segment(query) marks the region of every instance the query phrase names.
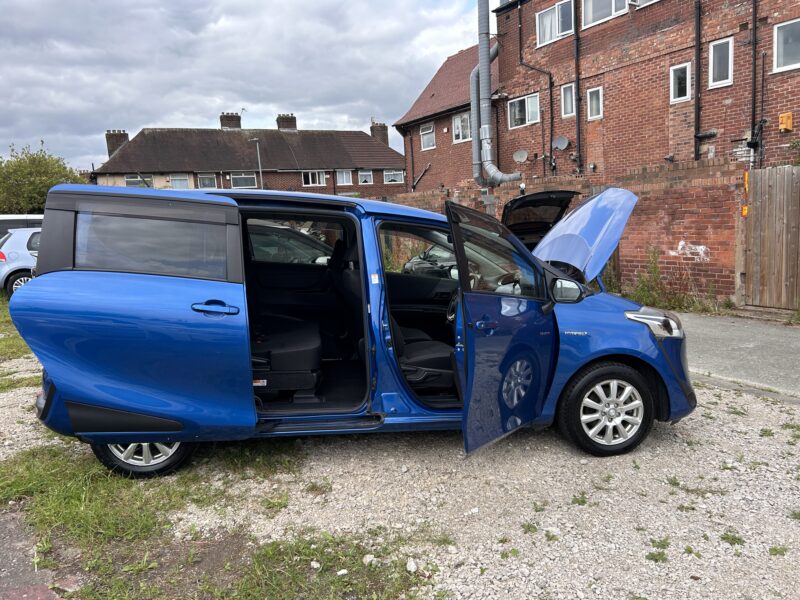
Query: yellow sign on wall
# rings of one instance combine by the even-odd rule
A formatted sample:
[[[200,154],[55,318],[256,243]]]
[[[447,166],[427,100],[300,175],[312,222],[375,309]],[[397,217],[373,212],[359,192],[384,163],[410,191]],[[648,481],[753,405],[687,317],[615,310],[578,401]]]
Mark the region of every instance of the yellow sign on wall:
[[[779,128],[781,133],[785,133],[793,131],[793,115],[790,111],[779,115]]]

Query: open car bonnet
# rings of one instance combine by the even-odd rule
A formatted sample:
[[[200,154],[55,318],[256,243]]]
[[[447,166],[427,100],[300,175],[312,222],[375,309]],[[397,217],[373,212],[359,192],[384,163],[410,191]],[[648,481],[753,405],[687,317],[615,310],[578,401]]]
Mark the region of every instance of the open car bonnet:
[[[582,272],[586,282],[590,282],[601,273],[619,243],[622,233],[638,199],[632,192],[617,188],[610,188],[584,202],[555,225],[551,229],[534,249],[533,255],[543,261],[565,263],[576,268]]]

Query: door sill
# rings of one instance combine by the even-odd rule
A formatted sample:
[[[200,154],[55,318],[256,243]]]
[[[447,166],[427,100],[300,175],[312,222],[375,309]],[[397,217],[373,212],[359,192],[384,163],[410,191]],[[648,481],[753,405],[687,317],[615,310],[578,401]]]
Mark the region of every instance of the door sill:
[[[367,430],[376,428],[382,425],[384,420],[382,415],[374,415],[345,419],[321,419],[297,421],[287,421],[283,419],[279,419],[260,413],[256,429],[257,434],[286,433],[298,433],[310,431],[335,431],[359,429]]]

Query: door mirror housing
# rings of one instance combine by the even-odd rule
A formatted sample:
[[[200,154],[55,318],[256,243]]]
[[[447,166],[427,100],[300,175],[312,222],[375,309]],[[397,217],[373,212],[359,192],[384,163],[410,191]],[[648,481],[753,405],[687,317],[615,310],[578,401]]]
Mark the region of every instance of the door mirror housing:
[[[454,280],[458,280],[459,278],[459,273],[457,265],[451,265],[449,268],[449,275],[450,279]]]
[[[584,295],[584,290],[577,282],[567,279],[558,278],[553,282],[552,291],[552,297],[555,302],[562,303],[576,303],[583,299]]]

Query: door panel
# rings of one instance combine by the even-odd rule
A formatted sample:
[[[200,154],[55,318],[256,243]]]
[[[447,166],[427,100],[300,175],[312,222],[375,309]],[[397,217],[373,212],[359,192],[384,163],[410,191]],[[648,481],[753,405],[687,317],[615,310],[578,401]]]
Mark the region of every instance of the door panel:
[[[454,291],[458,286],[458,281],[450,279],[401,273],[386,272],[387,294],[392,314],[399,324],[424,330],[437,339],[452,342],[452,327],[446,320],[447,307]]]
[[[537,417],[550,383],[557,340],[554,314],[548,301],[543,276],[539,267],[521,242],[496,220],[478,212],[448,202],[447,213],[453,232],[461,289],[461,314],[457,324],[456,363],[459,368],[464,407],[462,427],[466,452],[471,452],[503,437],[531,422]]]

